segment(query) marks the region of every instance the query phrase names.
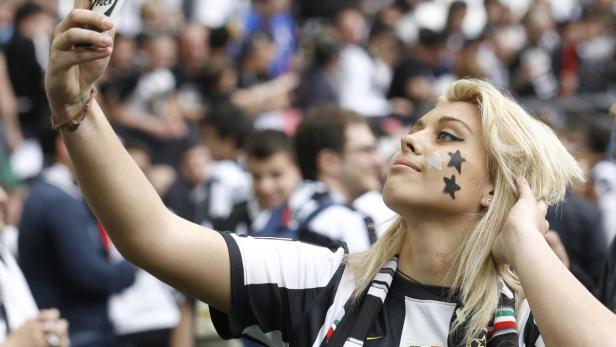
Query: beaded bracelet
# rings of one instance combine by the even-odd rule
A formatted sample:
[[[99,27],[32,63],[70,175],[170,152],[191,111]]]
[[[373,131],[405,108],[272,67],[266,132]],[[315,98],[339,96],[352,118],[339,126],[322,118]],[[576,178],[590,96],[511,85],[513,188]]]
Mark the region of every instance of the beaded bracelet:
[[[53,130],[60,130],[65,129],[71,132],[77,129],[81,123],[85,118],[90,108],[92,101],[97,93],[97,89],[93,86],[92,87],[90,95],[81,112],[74,117],[72,117],[60,123],[56,123],[54,114],[51,115],[51,126]]]

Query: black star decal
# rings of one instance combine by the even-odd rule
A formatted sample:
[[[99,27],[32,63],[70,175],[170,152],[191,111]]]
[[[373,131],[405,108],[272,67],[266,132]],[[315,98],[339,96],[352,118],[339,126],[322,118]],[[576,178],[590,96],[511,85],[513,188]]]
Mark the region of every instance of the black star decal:
[[[452,166],[456,168],[459,174],[461,174],[461,171],[462,163],[466,161],[466,159],[462,157],[460,151],[458,150],[454,153],[449,152],[448,154],[449,154],[451,158],[448,164],[448,167],[452,167]]]
[[[451,198],[455,200],[455,192],[461,190],[461,187],[456,184],[455,179],[455,174],[450,177],[452,178],[444,177],[445,187],[443,191],[443,193],[448,193],[451,197]]]

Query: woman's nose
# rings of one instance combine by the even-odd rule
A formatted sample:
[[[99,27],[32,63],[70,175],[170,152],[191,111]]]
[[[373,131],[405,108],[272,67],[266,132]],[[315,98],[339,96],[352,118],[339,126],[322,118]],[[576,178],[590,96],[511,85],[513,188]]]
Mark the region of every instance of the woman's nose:
[[[405,134],[401,139],[401,150],[403,153],[406,152],[410,152],[414,154],[421,154],[423,149],[418,140],[417,139],[417,134]]]

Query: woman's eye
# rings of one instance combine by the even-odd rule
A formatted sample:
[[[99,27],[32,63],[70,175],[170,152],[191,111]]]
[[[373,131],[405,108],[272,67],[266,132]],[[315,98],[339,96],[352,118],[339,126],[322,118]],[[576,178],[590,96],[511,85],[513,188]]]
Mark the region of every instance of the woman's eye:
[[[463,141],[463,139],[452,134],[448,132],[442,131],[444,132],[440,132],[438,136],[438,140],[448,141],[452,141],[459,142]]]

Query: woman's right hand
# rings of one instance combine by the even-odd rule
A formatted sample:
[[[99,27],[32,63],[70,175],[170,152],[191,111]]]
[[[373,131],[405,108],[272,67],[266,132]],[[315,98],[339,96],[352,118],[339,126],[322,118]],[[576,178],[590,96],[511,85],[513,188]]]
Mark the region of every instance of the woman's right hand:
[[[55,116],[55,122],[60,123],[76,116],[83,110],[90,97],[91,89],[94,83],[103,73],[107,67],[112,50],[113,22],[105,15],[88,9],[91,1],[87,0],[75,0],[75,8],[56,26],[50,52],[50,58],[45,78],[45,85],[48,99],[51,109]],[[87,29],[83,27],[97,27],[101,32]],[[78,45],[88,45],[92,48],[79,48]]]

